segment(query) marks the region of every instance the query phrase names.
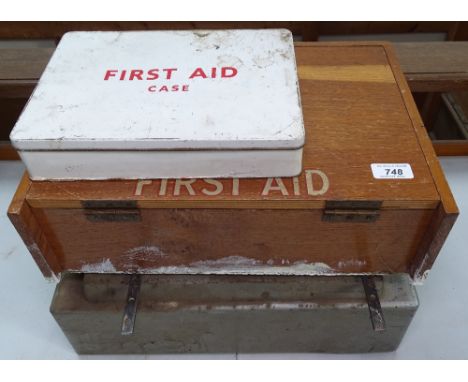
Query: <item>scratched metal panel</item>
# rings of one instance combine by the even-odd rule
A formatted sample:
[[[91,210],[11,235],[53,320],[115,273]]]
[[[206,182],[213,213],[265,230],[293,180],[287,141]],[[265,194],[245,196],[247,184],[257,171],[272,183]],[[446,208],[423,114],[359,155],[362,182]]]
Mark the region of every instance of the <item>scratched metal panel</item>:
[[[167,31],[133,32],[71,32],[64,35],[10,136],[33,180],[236,177],[294,176],[302,170],[302,149],[305,139],[292,34],[284,29],[263,30]]]
[[[361,281],[359,277],[205,276],[177,275],[143,276],[138,303],[133,335],[121,336],[122,320],[128,286],[129,276],[67,274],[57,286],[51,308],[51,312],[78,353],[86,354],[177,353],[329,352],[346,353],[396,350],[418,307],[417,294],[407,275],[385,276],[376,283],[387,328],[385,332],[374,332],[369,316],[369,311]]]

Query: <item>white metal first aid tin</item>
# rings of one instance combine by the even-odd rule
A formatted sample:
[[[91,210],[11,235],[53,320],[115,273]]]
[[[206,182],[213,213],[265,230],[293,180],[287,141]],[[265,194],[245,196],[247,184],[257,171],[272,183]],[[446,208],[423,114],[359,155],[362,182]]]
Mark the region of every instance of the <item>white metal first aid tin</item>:
[[[262,30],[166,31],[116,32],[71,32],[64,35],[10,136],[11,141],[22,157],[32,179],[71,179],[241,177],[295,176],[301,172],[304,130],[292,36],[288,29]]]

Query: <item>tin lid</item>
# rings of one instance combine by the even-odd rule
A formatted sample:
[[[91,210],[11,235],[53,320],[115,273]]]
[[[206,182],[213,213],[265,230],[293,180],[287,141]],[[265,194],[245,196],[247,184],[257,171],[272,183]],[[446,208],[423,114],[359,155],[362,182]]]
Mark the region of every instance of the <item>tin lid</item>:
[[[304,143],[304,131],[293,43],[291,32],[283,29],[260,30],[97,32],[70,32],[63,37],[10,136],[15,147],[20,150],[98,150],[287,149],[300,148]]]

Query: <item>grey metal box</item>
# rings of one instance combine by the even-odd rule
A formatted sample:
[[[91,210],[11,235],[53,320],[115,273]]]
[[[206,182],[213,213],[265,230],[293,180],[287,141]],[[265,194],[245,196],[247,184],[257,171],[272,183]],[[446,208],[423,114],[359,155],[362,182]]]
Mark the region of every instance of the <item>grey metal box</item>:
[[[227,353],[322,352],[340,353],[393,351],[397,348],[418,307],[417,294],[407,275],[392,275],[376,278],[376,285],[386,323],[386,331],[373,332],[366,298],[360,278],[351,276],[335,277],[260,276],[142,275],[134,333],[127,336],[121,335],[122,317],[126,305],[129,275],[66,274],[57,286],[51,307],[51,312],[77,352],[81,354]]]

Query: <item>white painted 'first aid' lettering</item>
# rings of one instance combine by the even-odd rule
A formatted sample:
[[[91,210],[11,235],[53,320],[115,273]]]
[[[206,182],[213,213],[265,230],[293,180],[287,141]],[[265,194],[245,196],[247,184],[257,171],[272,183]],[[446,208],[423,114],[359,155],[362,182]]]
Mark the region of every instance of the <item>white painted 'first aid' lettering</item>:
[[[223,185],[220,181],[213,179],[204,179],[204,182],[209,184],[215,186],[215,190],[211,190],[205,187],[202,189],[202,193],[209,196],[219,195],[223,190]]]
[[[266,182],[265,186],[262,192],[262,196],[270,195],[269,194],[270,192],[276,190],[280,191],[282,195],[286,196],[289,195],[288,191],[283,182],[281,178],[276,177],[274,178],[268,178]],[[274,186],[273,183],[277,183]]]
[[[149,187],[153,185],[153,180],[137,180],[134,196],[153,193],[159,196],[198,196],[202,195],[209,196],[217,196],[224,193],[233,196],[239,196],[242,191],[242,183],[238,178],[218,180],[216,179],[204,178],[206,179],[176,179],[171,181],[166,179],[158,180],[159,187]],[[329,189],[330,185],[328,177],[323,171],[314,169],[304,170],[304,176],[291,178],[282,178],[278,177],[261,179],[255,182],[260,186],[256,188],[250,185],[249,192],[257,188],[258,196],[299,196],[303,195],[314,196],[325,195]],[[167,187],[172,182],[173,187]]]

